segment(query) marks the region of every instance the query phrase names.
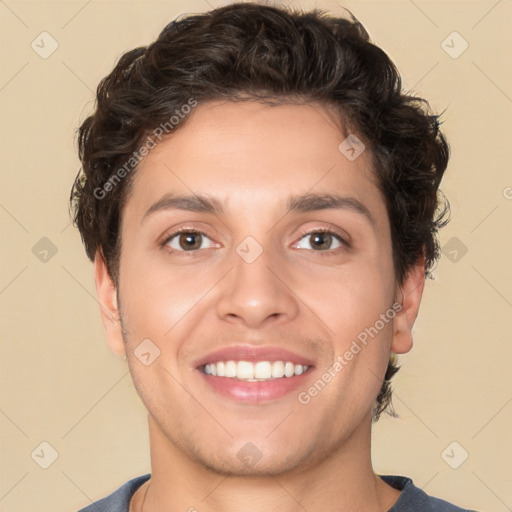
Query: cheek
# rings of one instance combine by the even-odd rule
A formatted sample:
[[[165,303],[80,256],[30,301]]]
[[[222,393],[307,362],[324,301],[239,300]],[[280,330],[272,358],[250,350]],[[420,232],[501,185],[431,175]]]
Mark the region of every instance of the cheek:
[[[166,413],[169,409],[168,404],[173,403],[177,404],[182,396],[183,390],[173,377],[177,373],[171,368],[166,368],[163,362],[167,360],[166,354],[162,353],[158,358],[153,361],[150,365],[146,366],[139,361],[135,356],[128,357],[128,362],[130,371],[134,386],[137,392],[148,411],[154,417],[165,417]]]
[[[314,280],[318,285],[310,288],[308,304],[329,328],[334,360],[329,362],[323,370],[336,373],[335,383],[325,395],[332,394],[332,401],[346,404],[354,414],[366,405],[370,407],[379,391],[387,364],[392,339],[394,310],[392,309],[393,297],[393,274],[386,270],[386,262],[375,261],[367,262],[340,269],[336,272],[330,271],[329,275]],[[329,379],[330,375],[325,375],[325,381]],[[333,367],[337,360],[337,367]]]
[[[393,289],[392,276],[383,269],[369,265],[354,265],[335,271],[331,268],[327,274],[324,269],[312,278],[305,279],[300,286],[303,291],[300,296],[307,297],[307,305],[316,312],[320,318],[329,328],[334,339],[343,344],[349,339],[355,338],[358,334],[371,327],[379,320],[380,316],[390,310],[393,300]],[[379,322],[380,330],[387,330]]]
[[[121,305],[131,328],[148,337],[154,336],[158,339],[164,339],[177,324],[190,313],[199,302],[207,290],[215,281],[210,272],[203,272],[198,275],[197,270],[188,270],[182,266],[173,266],[165,261],[165,257],[149,258],[147,254],[138,256],[135,252],[131,258],[125,258],[121,267]]]

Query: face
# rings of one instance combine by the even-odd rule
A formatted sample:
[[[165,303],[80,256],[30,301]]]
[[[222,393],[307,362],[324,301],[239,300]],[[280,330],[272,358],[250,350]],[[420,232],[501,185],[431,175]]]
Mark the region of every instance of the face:
[[[110,282],[100,257],[96,259],[96,280],[110,347],[119,354],[126,354],[136,389],[148,410],[152,443],[158,445],[158,453],[177,453],[216,471],[237,474],[275,474],[312,466],[369,432],[372,405],[379,391],[391,351],[402,353],[411,348],[410,331],[419,307],[423,278],[419,267],[399,286],[395,283],[389,222],[383,198],[376,185],[368,150],[351,160],[338,147],[345,138],[332,115],[321,105],[266,106],[256,103],[207,102],[197,106],[184,126],[150,152],[137,171],[131,193],[124,206],[121,231],[122,243],[118,291]]]

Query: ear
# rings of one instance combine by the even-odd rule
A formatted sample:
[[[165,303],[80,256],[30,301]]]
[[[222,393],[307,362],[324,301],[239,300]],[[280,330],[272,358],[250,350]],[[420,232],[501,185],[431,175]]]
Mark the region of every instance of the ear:
[[[404,281],[398,290],[395,300],[401,304],[401,308],[394,318],[393,323],[393,338],[391,346],[391,351],[397,354],[407,353],[413,347],[412,329],[418,313],[425,282],[424,269],[425,271],[425,258],[423,255],[418,262],[410,269]]]
[[[94,262],[95,268],[95,282],[97,295],[100,306],[102,321],[106,331],[108,345],[112,351],[122,356],[126,355],[122,329],[120,320],[121,318],[118,306],[117,295],[117,290],[108,272],[106,263],[99,249],[96,253]]]

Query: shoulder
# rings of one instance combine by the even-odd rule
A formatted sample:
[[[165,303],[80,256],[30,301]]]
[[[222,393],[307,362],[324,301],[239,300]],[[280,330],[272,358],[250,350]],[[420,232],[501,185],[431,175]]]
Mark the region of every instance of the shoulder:
[[[127,482],[110,495],[93,503],[78,512],[128,512],[131,498],[137,489],[150,478],[151,474],[147,474],[135,478]]]
[[[388,512],[408,512],[412,510],[420,510],[423,512],[475,512],[477,511],[461,508],[441,499],[427,495],[424,491],[414,485],[412,479],[403,476],[385,475],[379,475],[387,484],[397,489],[402,491],[396,503]]]

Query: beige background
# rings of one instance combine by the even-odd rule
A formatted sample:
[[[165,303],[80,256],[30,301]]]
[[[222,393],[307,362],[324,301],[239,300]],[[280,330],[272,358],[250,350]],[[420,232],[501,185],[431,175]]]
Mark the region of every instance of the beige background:
[[[95,296],[91,263],[87,260],[77,231],[69,223],[66,199],[79,166],[73,132],[92,108],[93,90],[123,51],[152,41],[167,22],[182,13],[203,11],[222,3],[214,0],[178,1],[104,1],[32,2],[0,0],[1,41],[0,46],[1,165],[0,220],[2,229],[0,295],[2,317],[0,430],[1,436],[0,511],[73,511],[111,492],[128,479],[150,471],[145,411],[134,390],[124,360],[108,352]],[[488,512],[511,511],[512,407],[511,355],[512,279],[512,183],[511,158],[512,74],[510,65],[512,1],[359,1],[341,2],[363,22],[376,42],[392,56],[402,74],[405,87],[427,97],[436,111],[446,108],[444,128],[454,152],[442,189],[451,201],[453,220],[441,234],[442,245],[449,244],[425,292],[412,352],[401,359],[403,366],[395,381],[395,407],[401,419],[383,417],[374,428],[373,449],[376,472],[409,475],[425,491],[464,506]],[[454,60],[440,44],[455,30],[470,44],[467,50]],[[45,30],[58,42],[58,49],[44,60],[30,45]],[[58,252],[41,262],[34,247],[43,236],[51,240]],[[45,440],[58,452],[58,459],[45,470],[38,464],[49,461],[50,449],[38,446]],[[335,1],[317,4],[341,15]],[[461,461],[465,450],[470,455],[456,470],[448,466]],[[450,36],[449,43],[457,51],[462,42]],[[200,512],[202,496],[198,496],[196,507]],[[315,4],[303,1],[305,9]]]

